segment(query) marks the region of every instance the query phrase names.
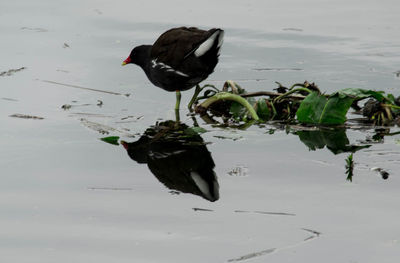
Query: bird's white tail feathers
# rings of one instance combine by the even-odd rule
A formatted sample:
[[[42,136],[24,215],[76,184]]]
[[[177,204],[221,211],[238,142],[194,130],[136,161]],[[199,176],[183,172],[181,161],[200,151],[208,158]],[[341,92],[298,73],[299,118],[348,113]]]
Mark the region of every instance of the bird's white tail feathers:
[[[218,54],[219,54],[219,50],[223,42],[224,31],[220,30],[218,30],[215,32],[206,40],[196,49],[194,53],[196,57],[198,57],[202,56],[214,46],[215,41],[218,41],[217,46],[218,50]]]

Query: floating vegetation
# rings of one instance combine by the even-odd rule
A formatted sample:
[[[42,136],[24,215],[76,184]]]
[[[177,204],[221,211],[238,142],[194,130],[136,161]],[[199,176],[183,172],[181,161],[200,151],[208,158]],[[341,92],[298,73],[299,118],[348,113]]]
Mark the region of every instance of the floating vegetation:
[[[30,115],[22,114],[13,114],[8,117],[18,118],[27,119],[39,120],[43,120],[44,118],[42,117]]]
[[[253,120],[262,122],[269,121],[282,121],[288,123],[297,123],[305,125],[330,126],[344,125],[347,120],[346,116],[350,108],[355,108],[355,112],[364,116],[364,120],[374,125],[392,125],[400,121],[400,97],[395,98],[393,94],[386,94],[382,91],[378,91],[353,88],[346,88],[330,94],[323,94],[316,84],[307,82],[295,84],[288,88],[277,82],[278,86],[276,92],[264,91],[249,93],[233,81],[226,81],[221,91],[212,85],[207,84],[202,87],[198,86],[188,106],[192,111],[195,104],[194,111],[200,115],[208,122],[215,123],[214,117],[221,117],[224,124],[229,124]],[[360,108],[358,102],[368,99]],[[258,99],[255,97],[263,97]]]
[[[71,109],[72,105],[68,104],[65,104],[60,107],[64,110],[68,110]]]
[[[27,68],[25,67],[20,67],[22,68],[14,69],[10,69],[7,71],[0,72],[0,76],[10,76],[17,72],[21,71]]]
[[[40,80],[43,82],[58,85],[73,88],[80,89],[97,92],[105,93],[115,95],[122,95],[128,97],[131,95],[129,94],[123,94],[116,92],[104,90],[89,88],[84,87],[76,85],[67,84],[53,81],[47,80]]]
[[[228,172],[228,175],[233,176],[235,176],[244,177],[248,175],[248,167],[242,165],[238,165]]]
[[[371,168],[372,171],[376,171],[377,172],[381,175],[382,179],[387,180],[389,177],[389,173],[383,169],[379,167],[375,167]]]
[[[4,98],[0,98],[3,100],[17,102],[18,100],[17,99],[2,97]]]
[[[27,27],[22,27],[19,29],[24,30],[28,30],[37,32],[41,33],[44,32],[48,32],[48,30],[43,28],[35,27],[37,28]]]
[[[268,254],[272,253],[277,249],[275,248],[271,248],[269,249],[268,249],[256,252],[251,253],[241,256],[237,258],[229,259],[228,262],[236,262],[243,261],[258,257]]]
[[[210,209],[198,208],[194,207],[196,208],[191,208],[195,211],[201,211],[212,212],[214,211]]]
[[[121,129],[119,129],[103,124],[96,122],[90,121],[84,118],[81,118],[80,120],[82,125],[83,125],[88,128],[101,134],[106,135],[110,134],[112,132],[122,134],[125,136],[132,137],[134,137],[134,135],[127,132]],[[107,140],[102,140],[107,142],[113,144],[116,144],[110,142],[115,140],[113,139],[105,139]],[[102,117],[101,114],[100,117]],[[110,137],[111,138],[114,136]]]

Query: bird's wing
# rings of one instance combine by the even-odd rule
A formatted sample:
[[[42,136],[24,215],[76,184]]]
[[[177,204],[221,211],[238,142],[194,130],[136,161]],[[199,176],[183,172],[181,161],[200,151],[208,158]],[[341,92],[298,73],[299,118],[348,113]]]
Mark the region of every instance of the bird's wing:
[[[212,29],[208,31],[203,30],[193,27],[181,27],[168,30],[159,37],[153,45],[151,52],[151,58],[163,63],[165,63],[174,68],[177,68],[184,60],[186,56],[191,53],[205,41],[214,33],[216,29]]]

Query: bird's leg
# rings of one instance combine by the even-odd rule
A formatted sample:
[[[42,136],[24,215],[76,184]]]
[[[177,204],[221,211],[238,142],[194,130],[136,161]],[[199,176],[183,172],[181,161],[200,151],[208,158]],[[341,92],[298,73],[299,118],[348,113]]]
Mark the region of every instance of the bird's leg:
[[[179,109],[175,109],[176,124],[179,125],[180,120],[180,116]]]
[[[176,90],[176,101],[175,110],[179,110],[181,97],[181,94],[179,90]]]
[[[176,90],[176,100],[175,111],[176,123],[179,123],[180,121],[179,106],[180,106],[181,94],[179,90]]]

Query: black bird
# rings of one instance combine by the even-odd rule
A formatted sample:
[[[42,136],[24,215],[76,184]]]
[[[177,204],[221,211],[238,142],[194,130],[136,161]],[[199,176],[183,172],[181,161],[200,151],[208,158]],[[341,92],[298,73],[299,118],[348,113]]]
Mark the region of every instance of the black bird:
[[[176,103],[175,110],[179,109],[181,95],[180,91],[188,90],[207,78],[213,71],[217,63],[221,46],[223,42],[224,31],[218,28],[214,28],[207,31],[192,27],[181,27],[171,29],[165,32],[157,39],[153,45],[142,45],[134,48],[127,59],[123,61],[122,65],[132,63],[141,67],[144,71],[151,82],[156,86],[168,91],[176,91]]]

